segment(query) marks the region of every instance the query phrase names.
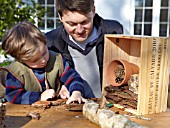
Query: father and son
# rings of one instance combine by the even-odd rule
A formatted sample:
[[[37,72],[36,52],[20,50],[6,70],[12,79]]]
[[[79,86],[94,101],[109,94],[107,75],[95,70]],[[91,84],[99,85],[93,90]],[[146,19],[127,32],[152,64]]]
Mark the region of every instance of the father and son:
[[[85,102],[87,98],[102,98],[102,78],[103,64],[104,42],[104,34],[123,34],[123,27],[118,21],[112,20],[106,20],[99,16],[95,11],[94,0],[56,0],[56,6],[59,18],[62,23],[58,28],[49,32],[44,35],[41,32],[34,24],[24,21],[13,26],[5,36],[2,42],[2,49],[8,54],[15,58],[15,61],[8,66],[3,68],[7,72],[5,88],[5,94],[7,101],[16,104],[32,104],[37,101],[40,100],[46,101],[55,97],[67,98],[68,99],[66,103],[68,104],[74,101]]]

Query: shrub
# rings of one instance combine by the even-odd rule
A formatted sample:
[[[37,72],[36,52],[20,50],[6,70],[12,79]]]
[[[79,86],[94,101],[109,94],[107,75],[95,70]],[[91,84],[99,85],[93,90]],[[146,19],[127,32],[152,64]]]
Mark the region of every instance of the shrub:
[[[42,18],[44,15],[45,11],[40,4],[34,2],[36,1],[32,0],[29,0],[29,2],[24,2],[21,0],[0,0],[0,42],[1,42],[3,37],[8,30],[16,23],[21,22],[25,20],[29,21],[33,23],[35,23],[42,19]],[[0,67],[8,64],[10,64],[6,61],[2,63],[1,62]],[[7,57],[1,48],[0,49],[0,55],[5,55],[3,56]]]
[[[34,23],[39,20],[44,16],[45,11],[40,4],[36,3],[35,2],[34,0],[30,0],[30,2],[24,2],[21,0],[0,0],[0,40],[2,40],[2,38],[6,32],[6,31],[10,29],[10,27],[14,25],[15,23],[20,22],[26,20],[30,21]]]

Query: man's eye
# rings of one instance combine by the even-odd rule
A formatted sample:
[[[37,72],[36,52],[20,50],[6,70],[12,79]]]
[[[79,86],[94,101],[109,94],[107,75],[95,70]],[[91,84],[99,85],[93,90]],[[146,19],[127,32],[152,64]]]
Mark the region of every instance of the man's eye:
[[[76,26],[76,24],[74,23],[67,23],[71,26]]]
[[[86,24],[90,23],[90,21],[92,20],[88,19],[86,20],[81,23],[82,25],[86,25]]]
[[[89,22],[87,21],[85,21],[81,23],[81,25],[85,25]]]

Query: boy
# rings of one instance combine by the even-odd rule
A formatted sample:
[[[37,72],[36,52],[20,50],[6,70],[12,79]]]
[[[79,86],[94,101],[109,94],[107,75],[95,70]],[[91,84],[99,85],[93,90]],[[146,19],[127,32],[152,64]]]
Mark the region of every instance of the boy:
[[[73,101],[81,102],[86,100],[82,96],[84,93],[82,80],[80,76],[76,71],[72,69],[63,57],[59,54],[48,50],[45,37],[36,26],[29,22],[24,21],[15,25],[7,34],[4,39],[2,43],[2,49],[8,54],[15,58],[15,61],[7,67],[5,68],[8,72],[6,79],[6,95],[7,101],[12,103],[19,104],[32,104],[37,101],[41,100],[45,101],[59,95],[63,98],[68,98],[67,103],[68,104]],[[61,89],[60,83],[65,84],[59,92],[60,87]],[[69,92],[68,94],[67,89]]]

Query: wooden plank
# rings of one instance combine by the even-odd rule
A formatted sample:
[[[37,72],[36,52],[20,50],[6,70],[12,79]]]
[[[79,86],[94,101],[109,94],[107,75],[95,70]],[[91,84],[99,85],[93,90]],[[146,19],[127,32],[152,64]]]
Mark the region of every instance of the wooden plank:
[[[163,84],[164,86],[163,81],[161,78],[159,81],[158,91],[159,89],[158,94],[158,100],[156,108],[156,113],[160,112],[162,107],[162,103],[163,99],[162,100],[162,95],[164,95],[163,92],[163,88],[164,88]],[[158,77],[162,77],[164,75],[164,71],[165,57],[165,52],[164,48],[163,39],[161,39],[162,45],[161,43],[162,47],[161,45],[161,52],[160,50],[161,54],[161,55],[158,60],[160,61],[160,66],[161,64],[160,68],[160,71],[158,75]]]
[[[140,65],[139,80],[139,91],[140,93],[138,95],[138,101],[137,112],[138,110],[137,114],[142,115],[146,113],[147,113],[148,110],[146,109],[149,108],[145,105],[148,103],[148,99],[147,96],[149,93],[147,87],[148,86],[147,81],[148,83],[147,77],[148,71],[147,73],[148,68],[147,63],[148,65],[148,58],[150,58],[150,54],[148,54],[149,46],[150,45],[149,42],[148,38],[144,38],[140,41],[142,41],[141,44],[141,61]]]
[[[150,61],[151,61],[151,65],[150,65],[151,67],[149,71],[150,75],[151,76],[147,78],[150,78],[150,87],[148,88],[150,92],[149,93],[149,114],[152,114],[156,112],[156,110],[155,109],[157,100],[156,99],[157,95],[156,92],[159,80],[159,77],[156,77],[159,72],[158,69],[159,69],[158,66],[158,52],[160,48],[160,40],[157,38],[152,38],[152,48],[151,46],[152,50],[152,57]]]
[[[68,111],[65,106],[65,105],[58,106],[54,106],[48,109],[36,108],[33,107],[29,105],[19,105],[7,103],[6,108],[7,108],[6,115],[6,126],[10,128],[20,128],[18,127],[27,128],[38,128],[36,127],[43,128],[54,128],[52,127],[61,128],[100,128],[99,126],[91,122],[87,119],[85,119],[82,113],[83,112],[80,112]],[[168,128],[170,125],[170,109],[166,110],[168,111],[162,113],[156,114],[144,115],[144,117],[151,118],[151,120],[150,121],[132,118],[129,118],[130,120],[142,125],[147,126],[151,128]],[[28,117],[26,116],[31,112],[36,112],[40,113],[40,117],[41,116],[39,120],[35,120]],[[122,113],[122,111],[118,109],[114,108],[109,108],[114,111]]]
[[[162,95],[162,100],[163,102],[162,103],[163,105],[161,110],[164,111],[168,110],[167,109],[167,104],[168,92],[169,78],[169,69],[168,71],[169,67],[169,60],[170,62],[169,58],[170,54],[169,47],[170,49],[170,43],[169,45],[170,41],[170,38],[166,39],[164,39],[164,46],[165,52],[165,56],[164,63],[165,61],[164,66],[165,70],[164,71],[164,75],[162,77],[164,89],[163,90],[164,98]]]
[[[163,92],[159,94],[161,95],[159,97],[161,98],[157,101],[161,102],[159,103],[160,107],[160,110],[157,112],[165,112],[167,109],[167,105],[168,93],[169,77],[169,58],[168,60],[169,56],[168,51],[169,48],[168,43],[169,45],[168,40],[168,38],[162,38],[162,51],[161,64],[161,68],[162,70],[160,72],[160,77],[161,79],[160,84],[162,87],[162,91],[160,88],[160,92]]]
[[[168,91],[168,98],[167,105],[169,109],[170,107],[170,91]]]

